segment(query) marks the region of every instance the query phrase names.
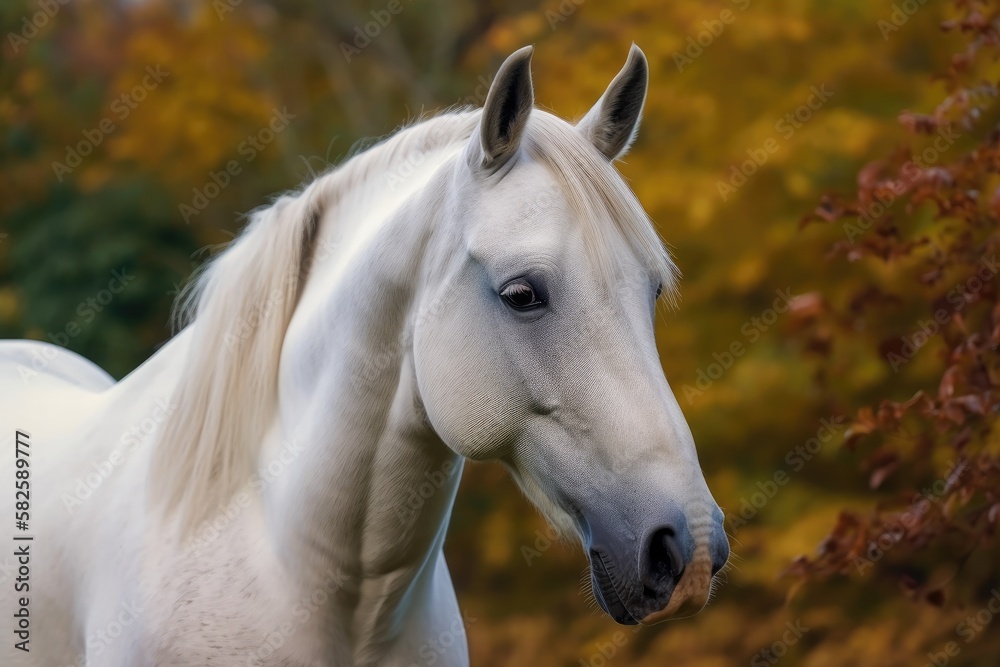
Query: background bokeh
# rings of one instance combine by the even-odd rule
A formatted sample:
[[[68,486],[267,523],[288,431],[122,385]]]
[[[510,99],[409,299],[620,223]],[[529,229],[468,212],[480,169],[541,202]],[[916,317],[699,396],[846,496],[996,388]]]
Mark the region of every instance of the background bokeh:
[[[869,406],[911,399],[919,389],[938,397],[952,338],[937,335],[895,367],[883,342],[918,333],[933,301],[965,281],[962,262],[951,262],[930,280],[920,267],[940,254],[946,233],[992,242],[998,205],[949,227],[947,197],[907,203],[856,236],[829,193],[855,193],[903,152],[932,146],[938,129],[902,111],[931,115],[958,92],[955,55],[996,42],[980,24],[941,31],[941,23],[959,16],[988,25],[996,18],[988,3],[869,0],[561,0],[183,1],[5,0],[0,7],[3,34],[0,103],[0,336],[52,340],[84,354],[120,378],[167,340],[170,305],[191,272],[240,229],[244,214],[426,111],[482,102],[492,73],[507,54],[526,43],[535,43],[534,76],[538,104],[568,118],[580,117],[601,94],[635,41],[650,58],[651,84],[640,138],[620,167],[671,246],[684,275],[680,306],[659,316],[658,341],[665,370],[692,427],[710,487],[728,515],[735,557],[709,608],[698,616],[640,630],[622,629],[588,605],[580,587],[585,561],[577,546],[550,542],[545,525],[497,465],[468,465],[445,548],[468,624],[473,665],[944,665],[1000,665],[1000,624],[986,604],[1000,595],[1000,556],[992,533],[1000,511],[989,470],[981,487],[927,494],[949,521],[868,544],[882,512],[948,475],[956,454],[935,441],[939,432],[995,461],[992,394],[944,427],[915,422],[880,435]],[[950,187],[949,174],[929,171],[974,156],[996,127],[997,111],[979,104],[924,170]],[[997,76],[995,53],[971,56],[959,74],[988,99]],[[996,283],[994,273],[945,327],[970,327]],[[135,277],[109,304],[87,303],[117,269]],[[913,248],[895,226],[921,232],[950,229]],[[999,159],[983,160],[976,181],[993,188]],[[844,566],[826,566],[833,552],[847,555]],[[820,224],[799,224],[818,207]]]

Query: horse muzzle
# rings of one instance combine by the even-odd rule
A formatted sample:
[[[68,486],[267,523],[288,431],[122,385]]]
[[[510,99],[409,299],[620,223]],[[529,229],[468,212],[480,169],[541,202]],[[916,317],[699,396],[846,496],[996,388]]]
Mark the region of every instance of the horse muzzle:
[[[717,510],[692,528],[682,512],[675,510],[665,513],[667,520],[649,526],[638,540],[621,528],[609,531],[602,528],[601,522],[589,521],[592,533],[588,552],[591,568],[591,581],[595,598],[600,607],[617,622],[624,625],[653,624],[673,616],[692,615],[702,609],[708,600],[713,578],[728,560],[729,546],[722,524],[722,513]]]

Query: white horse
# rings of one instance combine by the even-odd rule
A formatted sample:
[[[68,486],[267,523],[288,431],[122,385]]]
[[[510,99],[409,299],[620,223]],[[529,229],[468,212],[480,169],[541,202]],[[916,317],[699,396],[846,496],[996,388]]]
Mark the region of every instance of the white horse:
[[[241,237],[212,263],[181,305],[187,327],[120,383],[69,351],[35,342],[4,342],[0,352],[4,540],[0,664],[45,667],[68,665],[466,665],[465,627],[441,550],[464,459],[501,461],[552,524],[580,539],[590,560],[593,593],[600,606],[620,624],[652,623],[678,612],[700,610],[729,552],[720,511],[707,488],[688,427],[662,373],[653,335],[657,298],[673,292],[676,270],[641,206],[612,165],[633,141],[647,90],[647,62],[634,46],[626,64],[591,111],[575,126],[533,107],[529,47],[510,55],[494,80],[483,109],[443,114],[407,128],[256,215]],[[26,479],[30,501],[15,508],[11,485]],[[28,468],[14,466],[15,431],[18,435]],[[14,530],[15,510],[28,513],[25,529]]]

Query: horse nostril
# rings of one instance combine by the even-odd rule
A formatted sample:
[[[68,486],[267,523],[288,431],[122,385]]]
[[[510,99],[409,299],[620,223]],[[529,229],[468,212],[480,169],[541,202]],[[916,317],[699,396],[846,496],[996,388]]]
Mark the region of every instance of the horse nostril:
[[[670,578],[678,579],[683,572],[686,560],[682,547],[674,529],[670,527],[666,527],[656,530],[652,535],[649,546],[649,573],[654,581]]]

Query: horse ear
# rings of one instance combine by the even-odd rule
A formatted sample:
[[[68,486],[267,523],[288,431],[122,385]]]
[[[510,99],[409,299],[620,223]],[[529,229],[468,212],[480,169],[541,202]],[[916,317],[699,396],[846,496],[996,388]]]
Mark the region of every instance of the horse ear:
[[[648,86],[648,63],[641,49],[633,43],[626,63],[599,100],[576,126],[609,160],[615,160],[627,152],[636,136]]]
[[[479,146],[474,146],[474,164],[492,171],[497,169],[509,160],[518,150],[522,134],[534,102],[530,65],[533,47],[528,45],[516,51],[507,58],[500,68],[489,90],[484,106],[480,123],[480,135]]]

